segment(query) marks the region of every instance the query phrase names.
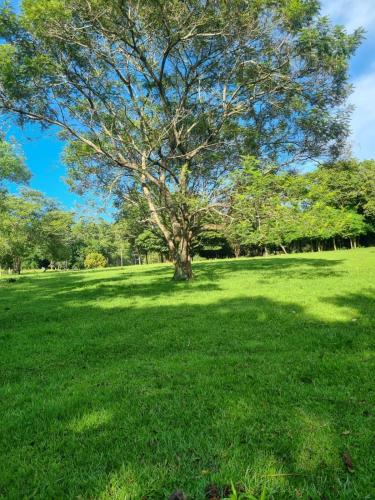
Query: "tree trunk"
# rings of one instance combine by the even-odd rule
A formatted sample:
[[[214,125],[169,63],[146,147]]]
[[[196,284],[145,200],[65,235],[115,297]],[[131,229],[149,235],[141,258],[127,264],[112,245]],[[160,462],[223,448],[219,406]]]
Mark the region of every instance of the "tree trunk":
[[[239,258],[241,253],[241,249],[240,245],[234,245],[234,252],[235,258]]]
[[[175,270],[173,278],[176,281],[185,281],[189,280],[193,278],[191,259],[190,251],[190,247],[189,243],[186,238],[182,237],[181,238],[178,245],[178,249],[175,250],[173,257],[174,262]]]
[[[336,252],[337,249],[336,240],[337,239],[333,238],[333,247]]]
[[[192,268],[191,264],[191,260],[190,258],[186,258],[182,259],[180,256],[174,261],[175,270],[173,278],[176,281],[187,281],[193,278]]]
[[[12,265],[13,271],[14,273],[19,274],[21,273],[21,258],[19,257],[15,257],[13,260],[13,267]]]
[[[282,248],[283,253],[287,255],[288,252],[287,251],[285,247],[285,246],[280,244],[281,250]]]
[[[161,188],[163,196],[165,196],[169,205],[169,219],[171,227],[166,224],[157,208],[152,197],[152,194],[147,183],[146,173],[142,174],[142,189],[149,207],[152,218],[161,231],[167,244],[172,259],[175,267],[173,279],[176,281],[185,281],[193,278],[191,259],[191,249],[192,233],[189,227],[189,217],[187,207],[180,206],[177,210],[170,193],[166,187]],[[182,194],[186,194],[186,168],[181,171],[179,188]],[[142,170],[146,172],[146,155],[142,159]]]

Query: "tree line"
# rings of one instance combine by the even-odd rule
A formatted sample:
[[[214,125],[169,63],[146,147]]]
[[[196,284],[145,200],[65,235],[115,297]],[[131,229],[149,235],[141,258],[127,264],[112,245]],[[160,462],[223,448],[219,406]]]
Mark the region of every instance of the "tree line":
[[[264,169],[255,157],[244,157],[242,162],[218,190],[216,211],[206,214],[200,230],[192,241],[192,256],[211,257],[238,257],[242,255],[263,255],[268,253],[314,251],[344,247],[355,248],[360,240],[364,245],[373,242],[375,227],[375,161],[344,160],[325,164],[304,173],[291,170],[281,171],[277,168]],[[0,144],[0,267],[19,273],[21,268],[72,269],[169,261],[173,262],[173,257],[160,229],[153,219],[141,191],[134,188],[125,201],[117,200],[117,208],[113,221],[85,218],[64,209],[41,193],[24,187],[15,195],[6,190],[5,181],[25,183],[31,178],[22,158],[12,145],[1,139]]]

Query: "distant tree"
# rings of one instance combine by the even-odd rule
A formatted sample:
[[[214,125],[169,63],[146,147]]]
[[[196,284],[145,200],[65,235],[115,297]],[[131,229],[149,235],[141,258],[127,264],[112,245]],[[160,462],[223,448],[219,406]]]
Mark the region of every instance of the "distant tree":
[[[44,211],[45,205],[45,199],[41,193],[29,190],[24,190],[20,196],[7,195],[2,201],[0,216],[0,260],[4,263],[10,265],[15,273],[20,274],[22,265],[22,261],[40,242],[40,226]]]
[[[340,218],[342,214],[342,210],[337,209],[321,202],[318,202],[304,209],[300,216],[301,232],[301,237],[309,240],[315,243],[318,251],[323,250],[322,245],[324,241],[332,239],[335,247],[336,245],[336,237],[341,236]]]
[[[72,231],[73,223],[73,214],[54,207],[52,207],[43,215],[40,225],[40,245],[41,253],[44,259],[49,259],[51,268],[55,266],[60,267],[64,262],[63,266],[67,267],[68,263],[71,259],[73,239]]]
[[[348,238],[350,242],[351,248],[356,248],[357,244],[357,239],[360,235],[365,234],[368,229],[363,216],[353,211],[347,210],[341,210],[340,226],[340,235],[344,238]]]
[[[146,229],[136,238],[135,243],[141,254],[145,255],[146,261],[148,263],[148,255],[153,252],[162,255],[168,253],[168,249],[165,244],[162,238],[154,232],[148,229]]]
[[[122,220],[118,220],[111,226],[113,238],[113,243],[114,253],[119,260],[119,264],[122,266],[126,263],[131,263],[131,245],[130,241],[128,237],[128,230],[126,222]]]
[[[309,180],[309,198],[315,202],[317,201],[324,202],[328,205],[338,208],[344,208],[355,211],[370,219],[375,215],[373,209],[375,205],[375,160],[358,161],[354,159],[350,159],[322,165],[308,176]]]
[[[252,157],[244,157],[243,162],[243,168],[234,174],[232,187],[229,192],[230,202],[230,208],[226,222],[226,233],[229,240],[236,241],[238,246],[251,246],[262,247],[267,252],[270,245],[281,248],[286,254],[286,245],[299,237],[298,212],[298,198],[294,197],[295,184],[300,184],[301,179],[292,174],[280,173],[276,175],[278,169],[270,167],[266,172],[261,167],[260,162]]]
[[[72,228],[73,243],[72,247],[73,257],[73,265],[80,267],[84,267],[84,259],[87,253],[91,252],[95,252],[103,254],[108,262],[114,261],[114,255],[116,252],[116,246],[112,229],[112,224],[100,218],[98,219],[91,218],[87,219],[81,218],[76,222]]]
[[[347,134],[347,114],[343,107],[350,89],[347,72],[348,61],[361,40],[361,30],[351,35],[321,16],[318,0],[285,0],[277,2],[266,0],[183,0],[148,1],[98,0],[24,0],[20,15],[15,14],[6,2],[0,13],[0,36],[6,43],[0,44],[0,110],[18,118],[19,122],[36,121],[42,124],[60,127],[63,138],[69,142],[65,157],[70,166],[70,180],[81,191],[94,184],[101,189],[123,191],[135,187],[141,191],[154,223],[164,237],[175,266],[175,280],[192,278],[191,259],[194,238],[203,230],[207,212],[218,207],[217,190],[229,172],[237,168],[241,154],[250,153],[265,162],[284,164],[319,157],[326,158],[339,153]]]

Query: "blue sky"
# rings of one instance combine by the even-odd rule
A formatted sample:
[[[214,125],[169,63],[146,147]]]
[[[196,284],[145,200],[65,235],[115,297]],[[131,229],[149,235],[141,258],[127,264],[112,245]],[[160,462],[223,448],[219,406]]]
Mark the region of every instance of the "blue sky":
[[[359,158],[375,158],[375,13],[375,0],[322,0],[322,13],[329,16],[334,22],[345,25],[350,31],[361,25],[366,31],[366,38],[351,63],[351,80],[354,86],[354,91],[349,101],[353,105],[351,145],[354,155]],[[88,207],[88,201],[70,192],[64,181],[65,169],[61,162],[60,158],[63,145],[57,139],[51,130],[41,132],[37,126],[30,126],[23,130],[14,129],[10,130],[22,147],[29,168],[33,174],[31,186],[58,200],[67,208],[74,208],[80,211],[84,210],[90,214],[93,209]],[[110,203],[104,203],[108,208],[110,213]]]
[[[361,26],[366,30],[366,37],[351,63],[351,80],[355,88],[349,102],[354,106],[352,117],[352,134],[351,139],[352,149],[355,156],[362,159],[375,158],[375,32],[375,0],[322,0],[322,11],[337,23],[345,25],[349,31]]]

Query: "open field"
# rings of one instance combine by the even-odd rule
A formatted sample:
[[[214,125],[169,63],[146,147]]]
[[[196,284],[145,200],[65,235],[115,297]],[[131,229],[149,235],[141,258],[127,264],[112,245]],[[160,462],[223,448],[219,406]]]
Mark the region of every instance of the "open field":
[[[203,499],[208,485],[240,484],[258,498],[265,484],[268,498],[375,499],[375,293],[375,248],[252,259],[201,262],[194,265],[195,282],[172,283],[170,265],[132,267],[89,272],[51,273],[22,276],[16,284],[0,280],[0,378],[1,382],[0,443],[0,496],[7,498],[74,498],[163,499],[179,488],[191,499]]]

